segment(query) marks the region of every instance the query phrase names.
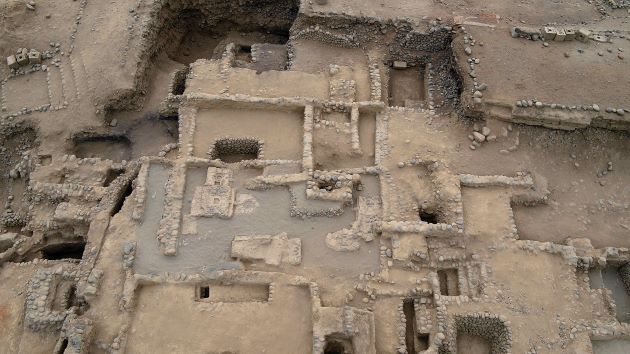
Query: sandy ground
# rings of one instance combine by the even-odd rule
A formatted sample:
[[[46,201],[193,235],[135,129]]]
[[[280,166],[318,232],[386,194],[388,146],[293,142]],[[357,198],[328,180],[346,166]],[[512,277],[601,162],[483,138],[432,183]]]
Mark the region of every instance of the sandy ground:
[[[302,135],[303,117],[301,112],[293,112],[266,110],[254,110],[242,109],[238,110],[228,109],[215,109],[200,112],[196,118],[197,129],[195,139],[194,154],[199,157],[206,157],[211,142],[229,136],[258,136],[264,140],[264,153],[266,159],[298,160],[302,153]]]
[[[149,286],[141,288],[138,301],[142,304],[134,316],[128,347],[129,353],[160,352],[166,350],[170,352],[207,353],[209,347],[219,353],[224,352],[259,353],[262,347],[266,352],[281,353],[295,353],[311,345],[310,328],[310,317],[302,315],[310,310],[310,305],[306,290],[298,287],[278,286],[274,298],[274,303],[252,302],[218,303],[210,304],[194,301],[195,287],[167,286]],[[170,319],[168,324],[164,323],[157,329],[152,324],[159,322],[166,316]],[[273,323],[273,326],[259,326],[263,323]],[[233,320],[240,317],[240,321]]]
[[[488,85],[487,96],[489,100],[513,104],[516,100],[536,98],[544,102],[571,105],[597,104],[601,107],[621,107],[627,102],[627,95],[611,95],[610,92],[621,92],[630,85],[630,78],[620,74],[630,68],[630,62],[626,59],[618,59],[618,48],[625,52],[630,51],[630,40],[615,38],[612,43],[599,43],[592,41],[584,43],[578,41],[562,42],[549,41],[549,47],[544,47],[542,43],[523,39],[514,39],[510,37],[509,27],[502,25],[494,29],[471,26],[467,29],[474,38],[485,45],[474,45],[473,57],[481,59],[477,67],[478,79]],[[564,53],[569,53],[568,59]]]
[[[511,353],[628,353],[626,333],[590,343],[594,328],[605,324],[626,330],[630,297],[624,290],[616,263],[606,267],[598,284],[594,269],[580,269],[556,251],[524,250],[527,240],[563,245],[567,239],[587,238],[595,248],[630,247],[630,148],[628,132],[588,128],[569,132],[507,123],[490,118],[472,123],[456,102],[432,107],[425,72],[417,68],[397,71],[386,68],[394,52],[382,42],[395,40],[399,22],[379,26],[377,19],[410,19],[423,32],[431,22],[452,24],[452,16],[463,16],[466,32],[476,40],[474,47],[458,33],[452,44],[463,77],[464,95],[471,95],[466,59],[477,58],[476,77],[488,86],[482,96],[487,103],[513,105],[517,99],[536,99],[550,103],[628,107],[630,35],[626,9],[606,11],[612,16],[602,17],[597,4],[577,0],[500,2],[462,1],[352,0],[304,2],[295,29],[272,28],[274,20],[248,27],[233,18],[212,32],[188,24],[182,41],[168,43],[153,56],[144,28],[154,13],[151,1],[40,2],[30,11],[21,0],[0,0],[0,53],[4,57],[23,47],[55,51],[56,62],[46,61],[49,69],[14,77],[4,63],[0,67],[2,116],[48,104],[60,109],[3,118],[1,128],[16,120],[34,128],[30,133],[2,141],[0,203],[25,215],[32,205],[51,214],[34,230],[3,226],[2,232],[14,231],[30,242],[50,232],[78,233],[77,213],[66,228],[56,226],[64,218],[53,214],[61,201],[94,214],[104,206],[86,203],[97,187],[78,197],[64,195],[81,184],[56,184],[68,176],[89,174],[90,161],[79,160],[84,169],[67,165],[54,175],[32,174],[62,192],[46,196],[30,195],[27,178],[9,179],[10,171],[22,162],[22,150],[33,148],[31,170],[41,161],[60,167],[70,153],[82,158],[141,161],[148,167],[146,195],[140,193],[141,176],[132,184],[134,190],[110,221],[102,243],[90,244],[80,265],[105,271],[96,296],[90,298],[84,317],[94,321],[94,338],[85,338],[90,353],[317,353],[317,341],[340,336],[361,348],[370,328],[366,354],[400,352],[400,341],[418,344],[413,325],[404,326],[398,309],[411,299],[436,301],[459,285],[453,274],[471,282],[482,265],[486,271],[481,295],[463,287],[462,297],[449,296],[444,307],[449,319],[479,311],[504,316],[513,335]],[[504,187],[461,188],[465,233],[444,240],[419,233],[382,231],[379,219],[370,233],[374,240],[359,240],[359,250],[338,253],[325,245],[327,233],[355,227],[362,215],[355,205],[346,205],[337,217],[293,217],[289,203],[310,209],[338,208],[339,202],[306,199],[306,178],[313,179],[304,145],[312,136],[313,169],[327,170],[350,169],[349,174],[361,174],[363,191],[353,188],[355,204],[359,196],[374,198],[386,218],[413,223],[429,220],[417,207],[440,208],[443,201],[428,167],[399,168],[400,162],[415,158],[437,162],[451,175],[514,175],[523,171],[546,183],[550,192],[546,205],[510,205],[514,191]],[[300,161],[286,167],[289,182],[255,192],[245,187],[252,178],[264,176],[263,169],[235,169],[236,213],[231,219],[190,217],[195,189],[206,183],[207,153],[213,141],[229,136],[264,139],[264,159]],[[61,332],[34,332],[24,326],[27,282],[42,264],[14,264],[36,256],[26,251],[0,265],[0,353],[52,353]],[[233,236],[282,233],[301,241],[301,263],[274,266],[258,260],[239,260],[229,257]],[[612,43],[542,42],[509,37],[513,25],[541,26],[548,23],[618,32]],[[312,24],[356,38],[379,36],[373,42],[350,48],[312,39],[296,39],[261,63],[252,62],[251,44],[285,45],[289,35]],[[361,107],[358,130],[360,152],[352,151],[349,113],[336,112],[334,105],[359,106],[373,98],[369,64],[379,65],[385,97],[370,104],[373,114]],[[462,332],[454,334],[458,353],[488,353],[491,349],[487,339]],[[182,222],[167,235],[177,237],[178,255],[164,256],[155,237],[163,222]],[[126,272],[122,262],[126,242],[137,242],[135,265],[128,273],[142,279],[135,290],[125,289]],[[175,72],[191,65],[183,97],[174,98],[168,89]],[[488,127],[497,140],[469,148],[474,128]],[[294,109],[240,102],[254,96],[256,100],[291,100]],[[313,132],[304,132],[304,109],[308,104],[317,107]],[[76,133],[93,133],[122,139],[76,143]],[[220,62],[228,42],[240,46],[233,65]],[[216,281],[228,267],[240,269],[240,277],[220,285]],[[355,89],[344,97],[332,96],[334,86],[351,81]],[[342,20],[354,16],[371,17],[355,29]],[[446,272],[448,283],[433,287],[430,279]],[[166,144],[180,145],[160,159],[157,155]],[[179,113],[160,114],[167,100]],[[610,290],[617,310],[607,307],[606,289]],[[377,166],[379,177],[355,169]],[[433,257],[431,263],[417,259],[419,249]],[[463,257],[461,261],[439,260],[450,253]],[[119,307],[129,296],[135,301],[129,309]],[[340,335],[349,324],[360,330]],[[251,285],[261,275],[272,281]],[[323,18],[332,12],[340,16],[333,21]],[[516,240],[505,239],[516,226]],[[319,331],[330,331],[323,339],[315,337]],[[261,10],[250,14],[274,17]],[[434,302],[427,313],[437,315]],[[438,326],[429,331],[434,341]],[[626,250],[615,251],[625,260]]]
[[[507,137],[488,144],[475,151],[469,150],[466,135],[472,131],[472,126],[446,119],[428,124],[429,120],[420,114],[413,118],[392,119],[391,124],[402,134],[392,137],[392,166],[395,161],[407,159],[416,152],[427,153],[434,157],[451,156],[450,167],[457,172],[484,175],[502,174],[513,175],[515,171],[529,171],[543,175],[547,180],[551,189],[551,201],[549,205],[533,207],[514,207],[515,217],[521,238],[562,243],[568,237],[589,237],[597,248],[606,245],[628,247],[627,189],[625,172],[630,166],[624,156],[628,154],[627,134],[595,129],[568,132],[516,125]],[[506,155],[498,152],[512,145],[518,131],[520,144],[516,151]],[[496,132],[508,125],[498,121],[487,123]],[[602,177],[596,175],[607,169],[608,161],[613,162],[613,171]]]

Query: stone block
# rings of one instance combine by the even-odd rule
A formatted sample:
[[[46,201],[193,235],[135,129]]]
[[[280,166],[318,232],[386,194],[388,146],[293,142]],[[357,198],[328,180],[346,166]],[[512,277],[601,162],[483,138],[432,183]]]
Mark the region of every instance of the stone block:
[[[16,69],[20,67],[20,66],[18,63],[15,55],[11,55],[6,58],[7,62],[7,65],[12,69]]]
[[[575,40],[576,34],[576,33],[575,29],[573,29],[567,28],[569,29],[564,29],[566,36],[564,40],[567,41],[571,41]]]
[[[232,171],[228,169],[223,169],[210,167],[207,174],[206,183],[202,186],[196,187],[191,205],[191,215],[198,217],[209,217],[232,218],[235,198],[235,191],[231,185],[233,181]]]
[[[575,38],[580,41],[582,42],[586,42],[588,41],[590,36],[591,36],[591,31],[583,28],[582,28],[577,31],[576,36]]]
[[[269,265],[278,266],[283,263],[294,265],[299,265],[301,262],[301,240],[298,238],[288,238],[286,233],[282,233],[277,235],[236,236],[232,242],[231,253],[231,257],[243,260],[254,261],[261,261]]]
[[[29,63],[32,64],[40,64],[42,63],[42,59],[41,54],[37,51],[30,51],[28,54]]]
[[[513,27],[511,31],[511,37],[516,38],[520,37],[529,39],[534,40],[538,40],[541,36],[541,32],[539,28],[537,28],[520,26],[518,27]]]
[[[233,213],[233,209],[235,197],[235,192],[233,188],[224,186],[206,186],[196,187],[191,205],[191,215],[201,217],[210,217],[231,218]]]
[[[407,63],[403,61],[394,61],[393,64],[393,68],[396,69],[403,69],[407,68]]]
[[[4,234],[0,234],[0,253],[1,253],[12,247],[15,242],[17,238],[17,234],[15,233],[6,233]]]
[[[556,37],[558,31],[555,27],[545,26],[547,27],[543,27],[542,33],[543,39],[547,41],[552,40]]]
[[[16,56],[17,63],[21,66],[24,66],[28,64],[29,63],[29,59],[27,54],[21,53],[17,55]]]
[[[557,29],[557,33],[555,37],[554,36],[554,41],[564,41],[566,37],[566,33],[565,30],[560,28],[561,29]]]

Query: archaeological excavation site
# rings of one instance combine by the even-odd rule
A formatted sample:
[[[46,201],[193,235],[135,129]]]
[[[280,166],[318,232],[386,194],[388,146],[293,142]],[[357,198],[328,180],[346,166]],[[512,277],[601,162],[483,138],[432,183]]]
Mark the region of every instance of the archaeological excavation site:
[[[630,354],[630,0],[0,0],[0,354],[545,354]]]

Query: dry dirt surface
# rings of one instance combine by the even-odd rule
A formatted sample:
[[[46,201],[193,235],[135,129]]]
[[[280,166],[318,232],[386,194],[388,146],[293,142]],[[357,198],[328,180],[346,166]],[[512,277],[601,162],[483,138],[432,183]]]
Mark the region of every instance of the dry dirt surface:
[[[120,354],[124,353],[231,354],[461,354],[630,353],[630,0],[483,1],[433,0],[0,0],[0,211],[0,354]]]

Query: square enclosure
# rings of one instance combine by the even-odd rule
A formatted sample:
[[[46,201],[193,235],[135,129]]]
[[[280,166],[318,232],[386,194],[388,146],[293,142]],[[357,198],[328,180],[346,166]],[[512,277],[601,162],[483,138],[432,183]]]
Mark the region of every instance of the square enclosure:
[[[7,80],[5,84],[1,86],[2,95],[6,101],[1,102],[9,113],[14,113],[24,108],[36,108],[45,105],[50,104],[48,83],[47,82],[47,73],[40,71],[36,71],[31,73],[15,77]]]
[[[302,160],[303,125],[304,115],[303,110],[292,110],[288,111],[276,110],[227,107],[218,107],[204,110],[199,110],[195,119],[194,146],[193,152],[194,156],[204,158],[212,157],[216,142],[227,137],[234,137],[240,139],[247,137],[255,137],[259,141],[264,141],[264,159],[293,160]],[[250,157],[255,153],[253,149],[249,149]],[[229,155],[230,150],[225,150],[224,156]]]
[[[350,112],[325,112],[314,122],[313,137],[313,153],[315,168],[321,170],[332,170],[348,168],[356,168],[374,165],[375,161],[376,119],[376,114],[369,112],[360,112],[356,122],[352,121]]]
[[[416,67],[398,68],[394,68],[390,69],[389,84],[389,106],[408,107],[412,108],[419,106],[424,102],[426,89],[425,84],[425,70],[424,66],[414,66]]]

